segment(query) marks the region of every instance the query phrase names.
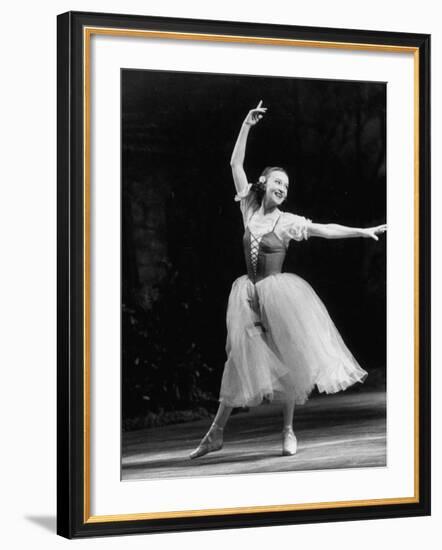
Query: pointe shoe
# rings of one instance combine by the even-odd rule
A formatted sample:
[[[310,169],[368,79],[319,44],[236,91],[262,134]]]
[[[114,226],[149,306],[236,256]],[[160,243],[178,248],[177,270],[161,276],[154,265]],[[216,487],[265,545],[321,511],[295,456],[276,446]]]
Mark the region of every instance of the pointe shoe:
[[[191,459],[199,458],[207,454],[221,449],[223,445],[223,429],[213,424],[207,433],[203,438],[197,448],[189,455]]]
[[[282,456],[291,456],[296,454],[297,450],[297,440],[292,427],[288,427],[283,430],[283,434]]]

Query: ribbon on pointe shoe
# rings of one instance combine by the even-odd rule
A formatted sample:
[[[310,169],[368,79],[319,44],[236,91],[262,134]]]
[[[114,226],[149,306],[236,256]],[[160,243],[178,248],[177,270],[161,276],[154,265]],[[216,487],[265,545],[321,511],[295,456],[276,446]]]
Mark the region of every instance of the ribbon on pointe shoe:
[[[207,454],[221,449],[223,445],[223,429],[215,424],[212,424],[211,428],[203,438],[197,448],[189,455],[191,459],[199,458]]]

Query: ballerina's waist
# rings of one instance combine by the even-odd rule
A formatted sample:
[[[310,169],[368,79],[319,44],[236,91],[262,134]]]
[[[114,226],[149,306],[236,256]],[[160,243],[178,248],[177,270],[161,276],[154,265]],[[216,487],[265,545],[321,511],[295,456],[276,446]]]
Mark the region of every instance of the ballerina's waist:
[[[274,270],[269,270],[264,273],[256,273],[256,276],[253,272],[248,272],[247,275],[250,281],[254,284],[255,284],[263,280],[268,277],[273,275],[277,275],[282,273],[280,269],[272,269]]]

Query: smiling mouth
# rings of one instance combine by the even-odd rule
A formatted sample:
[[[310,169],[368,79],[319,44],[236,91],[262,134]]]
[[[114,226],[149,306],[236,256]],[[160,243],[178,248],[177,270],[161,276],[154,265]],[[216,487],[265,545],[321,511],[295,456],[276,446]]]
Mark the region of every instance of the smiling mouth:
[[[280,199],[284,198],[284,197],[283,193],[277,192],[273,193]]]

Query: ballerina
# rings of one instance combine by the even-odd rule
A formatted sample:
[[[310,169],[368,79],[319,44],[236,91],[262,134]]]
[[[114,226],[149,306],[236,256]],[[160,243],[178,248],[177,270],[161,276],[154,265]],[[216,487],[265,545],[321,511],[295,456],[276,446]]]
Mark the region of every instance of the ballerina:
[[[266,401],[281,402],[283,415],[282,455],[295,455],[297,448],[297,441],[293,428],[294,405],[304,403],[315,386],[320,392],[333,393],[344,390],[356,382],[363,382],[367,375],[347,348],[321,300],[307,282],[295,274],[281,272],[290,240],[301,241],[313,236],[329,239],[362,237],[377,240],[386,230],[386,225],[366,228],[356,228],[333,224],[318,224],[301,216],[279,210],[286,199],[289,187],[289,178],[284,168],[273,166],[264,169],[257,183],[249,184],[243,166],[249,130],[259,122],[267,111],[260,101],[256,108],[249,111],[242,124],[231,158],[231,167],[236,190],[235,200],[239,202],[245,230],[243,241],[247,273],[234,282],[229,296],[226,320],[227,326],[226,361],[222,378],[218,410],[210,428],[190,457],[194,459],[223,448],[223,430],[234,407],[256,406]]]

